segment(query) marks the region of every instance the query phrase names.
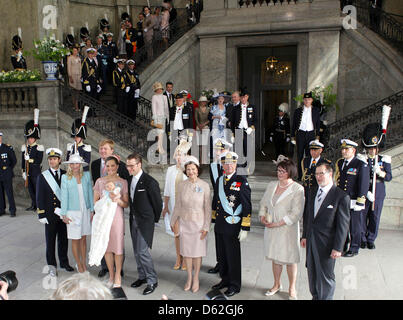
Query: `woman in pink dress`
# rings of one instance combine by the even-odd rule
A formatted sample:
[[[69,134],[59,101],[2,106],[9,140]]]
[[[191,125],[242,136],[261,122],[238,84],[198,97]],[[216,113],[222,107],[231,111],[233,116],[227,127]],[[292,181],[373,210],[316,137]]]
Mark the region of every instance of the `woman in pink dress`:
[[[117,202],[117,206],[110,231],[109,240],[105,255],[105,259],[108,269],[110,277],[109,276],[108,287],[121,287],[121,272],[123,260],[124,246],[124,229],[125,231],[123,209],[128,207],[129,203],[128,194],[128,185],[126,180],[119,177],[118,174],[119,161],[115,156],[110,156],[105,161],[107,173],[107,176],[98,179],[95,184],[94,189],[94,204],[105,194],[104,191],[108,192],[108,196],[114,201]],[[111,192],[109,187],[111,183],[120,188],[120,194],[116,195],[113,191]]]
[[[198,160],[193,156],[186,156],[184,163],[185,172],[188,179],[179,183],[178,188],[178,195],[175,199],[174,213],[171,219],[171,225],[172,231],[177,230],[175,223],[179,222],[180,253],[184,258],[187,269],[187,281],[183,290],[188,291],[191,287],[193,292],[199,291],[199,274],[203,256],[206,256],[207,248],[207,235],[210,227],[211,219],[211,207],[210,188],[208,183],[198,178],[200,171],[200,165]],[[194,268],[194,276],[191,276]]]

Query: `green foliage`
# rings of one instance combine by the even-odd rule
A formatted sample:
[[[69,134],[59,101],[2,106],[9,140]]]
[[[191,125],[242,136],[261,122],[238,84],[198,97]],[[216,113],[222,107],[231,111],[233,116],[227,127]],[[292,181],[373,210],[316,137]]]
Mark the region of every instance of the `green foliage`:
[[[12,70],[14,71],[4,72],[5,71],[0,72],[0,83],[17,82],[38,81],[42,80],[41,79],[41,72],[38,70]]]
[[[32,55],[35,58],[41,61],[50,61],[57,62],[61,60],[64,56],[68,54],[69,50],[58,40],[53,39],[45,36],[42,40],[34,40],[34,49],[24,52],[28,55]]]
[[[333,88],[333,84],[330,84],[326,87],[320,86],[316,86],[312,91],[312,96],[314,100],[318,100],[321,101],[321,95],[323,95],[323,101],[322,103],[326,112],[330,110],[331,108],[335,107],[337,112],[338,110],[339,112],[339,106],[337,103],[337,95],[333,93],[332,94]],[[303,94],[302,94],[295,97],[294,100],[300,103],[303,103]]]

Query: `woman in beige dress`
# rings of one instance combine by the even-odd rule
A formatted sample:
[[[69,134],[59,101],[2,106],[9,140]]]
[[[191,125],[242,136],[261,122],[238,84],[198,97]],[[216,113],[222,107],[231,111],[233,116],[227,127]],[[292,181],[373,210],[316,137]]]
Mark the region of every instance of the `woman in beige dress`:
[[[264,247],[266,259],[272,260],[272,265],[274,277],[274,286],[265,293],[266,296],[271,296],[281,290],[280,278],[281,276],[283,265],[287,265],[287,270],[289,281],[289,299],[293,300],[297,299],[297,295],[296,291],[297,265],[300,261],[300,241],[299,222],[302,217],[304,206],[304,188],[292,179],[295,178],[297,171],[295,164],[290,160],[280,155],[284,160],[277,161],[277,181],[270,182],[260,203],[260,207],[259,214],[261,223],[265,225],[264,238]]]
[[[207,106],[208,102],[208,98],[204,96],[200,96],[199,101],[199,107],[195,109],[195,117],[196,127],[197,133],[198,143],[200,147],[199,152],[200,158],[202,154],[202,148],[203,146],[208,144],[209,125],[210,121],[209,121],[208,117],[210,110],[211,109]],[[208,131],[205,130],[204,134],[203,136],[203,131],[204,129],[208,129]]]
[[[159,155],[161,156],[167,152],[163,148],[163,137],[165,133],[165,127],[168,120],[169,122],[169,110],[167,96],[163,95],[163,88],[162,83],[158,82],[153,84],[153,91],[156,93],[152,97],[152,110],[153,126],[157,128],[158,134],[158,147]]]
[[[202,257],[206,256],[207,248],[207,235],[210,227],[211,219],[211,207],[210,188],[208,183],[198,178],[200,171],[200,165],[198,160],[193,156],[187,156],[184,162],[185,171],[188,179],[180,183],[178,187],[178,196],[176,197],[174,213],[171,220],[171,227],[174,232],[174,226],[177,220],[179,221],[180,247],[181,254],[184,258],[187,269],[187,281],[184,290],[187,291],[191,288],[193,293],[199,291],[199,274],[201,266]],[[191,275],[194,268],[194,276]]]
[[[82,90],[81,75],[82,68],[81,59],[79,55],[79,52],[77,47],[73,47],[72,52],[72,54],[68,57],[67,62],[67,68],[69,80],[69,85],[74,89],[72,97],[75,111],[79,111],[78,105],[78,101],[77,97],[78,93],[76,90],[78,91]]]

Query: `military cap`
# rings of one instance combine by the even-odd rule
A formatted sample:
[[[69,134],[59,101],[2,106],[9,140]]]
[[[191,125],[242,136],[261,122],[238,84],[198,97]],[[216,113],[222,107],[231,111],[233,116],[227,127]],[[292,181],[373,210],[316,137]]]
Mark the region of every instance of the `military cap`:
[[[126,64],[129,65],[133,65],[134,64],[135,65],[136,64],[134,60],[132,59],[130,59],[126,61]]]
[[[223,149],[228,149],[232,147],[232,144],[221,138],[218,138],[214,140],[213,148],[218,149],[225,150]]]
[[[34,110],[34,120],[31,120],[26,123],[24,133],[25,137],[29,138],[31,137],[36,139],[40,139],[41,133],[40,127],[38,122],[39,118],[39,110],[40,109],[36,108]]]
[[[105,27],[109,29],[110,27],[109,23],[107,19],[104,18],[100,20],[100,29],[106,28]]]
[[[318,141],[320,140],[312,140],[309,144],[309,149],[317,149],[324,148],[324,145],[323,144]]]
[[[225,155],[221,157],[221,162],[225,164],[236,163],[238,159],[238,155],[234,152],[230,151],[228,151]]]
[[[113,33],[109,32],[105,35],[108,37],[113,37]]]
[[[358,146],[358,144],[353,141],[352,141],[348,139],[341,139],[341,148],[357,148]]]
[[[370,123],[363,129],[362,143],[365,148],[379,147],[383,148],[385,141],[385,136],[382,132],[382,127],[380,123]]]
[[[91,53],[92,52],[96,52],[96,49],[91,47],[92,48],[88,48],[86,51],[86,52]]]
[[[184,97],[183,93],[179,93],[175,95],[175,99],[180,99],[184,98]]]
[[[74,36],[71,34],[67,34],[65,41],[66,45],[70,47],[73,46],[74,46]]]
[[[306,94],[305,92],[303,98],[313,98],[312,93],[313,92],[307,92]]]
[[[48,157],[57,157],[61,158],[63,154],[63,153],[60,149],[56,148],[48,148],[47,150],[46,148],[46,153]]]
[[[86,27],[82,27],[80,30],[80,37],[83,38],[89,37],[89,32],[87,28]]]
[[[87,134],[86,119],[88,112],[89,108],[90,107],[86,106],[84,108],[83,114],[81,119],[75,119],[75,120],[72,125],[71,132],[71,137],[79,137],[83,139],[85,139],[87,138]]]
[[[288,103],[284,103],[286,102],[282,103],[281,103],[278,108],[279,111],[283,112],[287,112],[289,107]]]

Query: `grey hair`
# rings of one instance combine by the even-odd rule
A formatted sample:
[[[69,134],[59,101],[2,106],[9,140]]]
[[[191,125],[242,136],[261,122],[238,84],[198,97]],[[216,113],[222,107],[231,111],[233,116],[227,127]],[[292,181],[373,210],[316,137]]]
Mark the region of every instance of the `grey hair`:
[[[59,285],[57,289],[50,298],[50,300],[112,300],[113,298],[111,292],[102,282],[90,275],[91,274],[87,271],[83,273],[78,273],[72,276],[65,280]]]

